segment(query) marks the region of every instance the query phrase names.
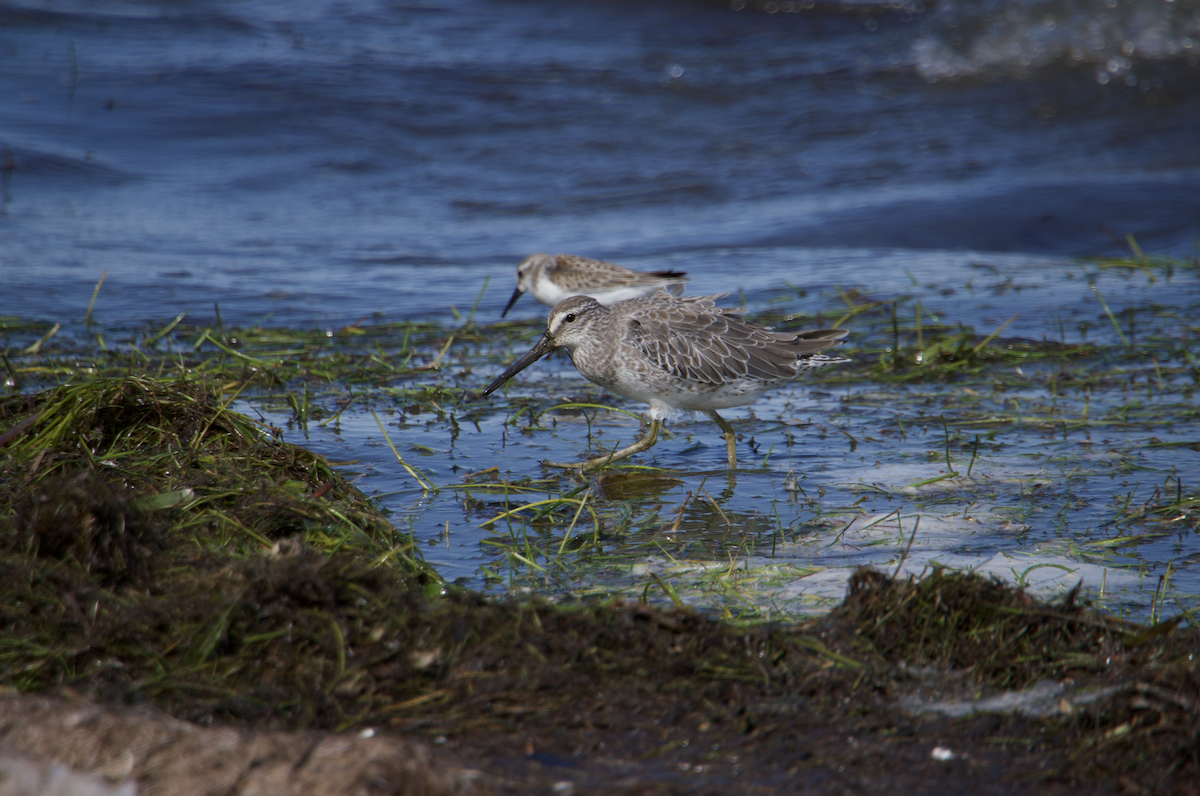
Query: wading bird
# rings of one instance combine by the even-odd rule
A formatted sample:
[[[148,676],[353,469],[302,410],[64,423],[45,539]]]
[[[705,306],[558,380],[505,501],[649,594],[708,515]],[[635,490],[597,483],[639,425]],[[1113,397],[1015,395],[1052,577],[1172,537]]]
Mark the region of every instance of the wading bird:
[[[555,305],[548,317],[547,329],[536,345],[490,384],[482,393],[488,395],[516,374],[557,348],[566,348],[577,370],[587,379],[624,397],[649,403],[651,424],[646,436],[626,448],[593,459],[567,464],[545,462],[550,466],[587,470],[619,460],[654,446],[662,422],[673,410],[700,411],[718,424],[725,435],[729,468],[736,467],[736,440],[733,428],[716,410],[750,404],[766,389],[829,365],[851,361],[843,357],[820,352],[837,345],[849,333],[843,328],[780,333],[739,318],[740,310],[717,307],[714,302],[728,294],[681,298],[661,291],[648,298],[629,299],[607,307],[587,296],[572,296]]]

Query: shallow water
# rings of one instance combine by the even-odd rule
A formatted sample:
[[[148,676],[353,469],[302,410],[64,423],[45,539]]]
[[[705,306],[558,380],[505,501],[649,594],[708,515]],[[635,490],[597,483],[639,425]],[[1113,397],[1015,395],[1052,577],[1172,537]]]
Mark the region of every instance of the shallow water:
[[[272,324],[335,328],[370,315],[459,323],[487,281],[476,319],[494,321],[511,292],[513,266],[530,251],[569,251],[643,268],[689,271],[692,293],[730,292],[753,311],[775,310],[816,326],[846,313],[838,289],[882,300],[912,295],[934,316],[989,332],[1030,339],[1118,341],[1099,299],[1104,297],[1126,333],[1187,341],[1198,305],[1195,275],[1120,275],[1074,259],[1122,252],[1127,232],[1148,252],[1192,257],[1200,225],[1200,2],[1135,0],[867,5],[734,3],[432,2],[405,5],[369,0],[277,4],[257,2],[8,3],[0,11],[0,315],[68,323],[82,320],[100,274],[108,273],[92,316],[107,329],[133,328],[188,312],[193,323]],[[1195,529],[1143,528],[1117,511],[1200,475],[1193,448],[1147,447],[1147,441],[1199,440],[1186,385],[1139,385],[1084,395],[1033,388],[972,397],[953,387],[783,389],[736,413],[746,468],[728,478],[720,436],[708,421],[672,425],[673,435],[637,461],[664,467],[678,482],[625,486],[597,499],[602,548],[563,546],[564,522],[480,528],[506,502],[502,492],[460,489],[464,475],[498,464],[505,479],[547,479],[510,502],[563,494],[572,482],[540,470],[539,459],[582,456],[589,429],[602,445],[632,438],[637,424],[622,415],[552,412],[530,433],[506,427],[503,396],[471,421],[382,413],[394,442],[442,491],[425,494],[396,463],[372,416],[352,408],[332,427],[289,428],[287,435],[347,464],[419,538],[446,577],[495,588],[532,586],[552,593],[614,588],[664,598],[651,570],[688,600],[737,613],[812,611],[839,597],[848,567],[867,562],[895,566],[916,527],[903,567],[916,570],[934,561],[989,570],[1054,592],[1082,580],[1113,607],[1146,616],[1168,561],[1167,595],[1194,604]],[[588,395],[587,386],[558,358],[525,372],[508,395]],[[1155,410],[1129,426],[1112,423],[1060,431],[1026,417],[1116,417],[1134,399]],[[940,473],[947,432],[956,470],[974,454],[972,475],[909,488]],[[472,350],[469,383],[480,386],[503,365]],[[558,561],[526,565],[512,555],[539,546]],[[545,315],[528,296],[513,310],[519,319]],[[291,416],[255,402],[278,426]],[[584,538],[592,520],[585,512],[571,533]]]
[[[533,589],[560,596],[614,592],[665,600],[668,586],[684,601],[736,617],[793,616],[827,609],[841,599],[850,571],[863,563],[916,574],[932,565],[975,569],[1027,586],[1044,597],[1063,595],[1082,581],[1088,595],[1110,609],[1141,618],[1173,614],[1200,601],[1200,552],[1193,514],[1155,515],[1153,509],[1195,493],[1200,472],[1200,415],[1195,411],[1191,376],[1156,376],[1152,367],[1114,368],[1108,386],[1074,389],[1066,369],[1052,387],[1033,377],[1047,367],[1034,362],[988,381],[909,385],[861,383],[784,387],[765,394],[752,408],[728,411],[740,435],[738,471],[726,470],[724,441],[714,423],[680,417],[668,425],[669,435],[617,473],[580,478],[542,467],[541,460],[570,461],[632,440],[641,433],[636,419],[616,412],[555,406],[603,401],[637,412],[642,406],[605,397],[579,377],[564,357],[550,357],[529,368],[494,397],[437,412],[404,395],[431,382],[404,382],[376,395],[373,412],[353,406],[333,422],[297,427],[290,412],[256,401],[245,404],[301,443],[343,465],[422,542],[425,555],[447,577],[479,589]],[[1023,270],[1009,259],[1007,272],[1021,289],[944,292],[938,285],[908,286],[934,317],[979,318],[1020,307],[1029,337],[1118,338],[1114,326],[1080,329],[1077,315],[1099,320],[1099,303],[1059,314],[1053,301],[1041,302],[1037,276],[1051,261]],[[1140,333],[1148,341],[1176,337],[1200,301],[1200,283],[1193,272],[1168,279],[1113,271],[1087,273],[1077,264],[1059,262],[1058,274],[1074,273],[1084,293],[1109,295],[1115,317],[1145,317]],[[500,368],[466,346],[460,363],[442,370],[438,382],[477,391]],[[830,308],[833,298],[780,293],[773,304],[778,311],[801,315],[808,302]],[[535,508],[496,521],[507,509],[565,497],[577,501],[539,518]],[[399,466],[390,445],[436,489],[427,490]],[[911,323],[900,345],[912,345]],[[851,344],[850,356],[871,356]]]

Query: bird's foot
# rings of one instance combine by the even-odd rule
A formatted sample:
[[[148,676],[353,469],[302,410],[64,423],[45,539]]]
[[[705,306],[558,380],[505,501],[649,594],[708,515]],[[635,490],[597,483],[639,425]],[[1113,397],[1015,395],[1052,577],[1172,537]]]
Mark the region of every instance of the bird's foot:
[[[656,443],[661,421],[653,420],[647,435],[624,449],[614,451],[608,454],[579,462],[569,463],[563,463],[544,461],[544,466],[566,469],[576,469],[582,472],[605,466],[652,447]]]

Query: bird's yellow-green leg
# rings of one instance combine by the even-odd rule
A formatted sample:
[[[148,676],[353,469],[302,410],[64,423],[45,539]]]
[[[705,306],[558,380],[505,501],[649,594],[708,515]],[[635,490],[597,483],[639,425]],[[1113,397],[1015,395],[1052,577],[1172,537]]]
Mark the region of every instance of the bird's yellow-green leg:
[[[634,454],[650,448],[656,443],[661,421],[656,419],[651,422],[649,431],[646,436],[625,448],[596,458],[574,463],[559,463],[547,461],[543,462],[546,466],[570,469],[577,469],[581,471],[591,470],[628,457]]]
[[[731,424],[714,411],[709,411],[704,413],[718,424],[722,430],[727,444],[727,461],[729,469],[735,469],[737,465],[736,442],[736,434]]]

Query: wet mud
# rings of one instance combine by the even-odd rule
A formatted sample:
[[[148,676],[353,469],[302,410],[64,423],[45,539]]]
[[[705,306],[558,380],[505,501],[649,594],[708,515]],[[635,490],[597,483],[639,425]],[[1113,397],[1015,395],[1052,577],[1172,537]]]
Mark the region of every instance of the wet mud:
[[[1200,639],[1184,615],[1146,626],[1095,610],[1074,590],[1050,603],[991,578],[936,568],[919,580],[863,568],[854,575],[844,602],[827,616],[803,622],[731,624],[684,607],[664,608],[633,600],[500,599],[445,585],[410,553],[412,543],[319,457],[285,444],[224,405],[217,385],[137,379],[94,382],[95,402],[64,388],[6,399],[0,406],[3,459],[0,622],[0,683],[9,689],[0,721],[0,741],[27,754],[48,753],[36,729],[61,732],[64,709],[109,719],[75,722],[58,759],[82,769],[136,780],[146,793],[183,792],[156,775],[154,756],[111,723],[172,720],[239,734],[240,744],[333,744],[338,737],[376,741],[344,752],[344,792],[377,793],[787,793],[792,792],[1187,793],[1199,775],[1200,681],[1194,659]],[[247,778],[261,762],[290,767],[293,784],[308,782],[307,757],[265,756],[245,764]],[[381,774],[377,744],[409,749],[412,766],[391,756]],[[191,793],[229,792],[229,785],[202,774]],[[124,770],[110,765],[128,751]]]

